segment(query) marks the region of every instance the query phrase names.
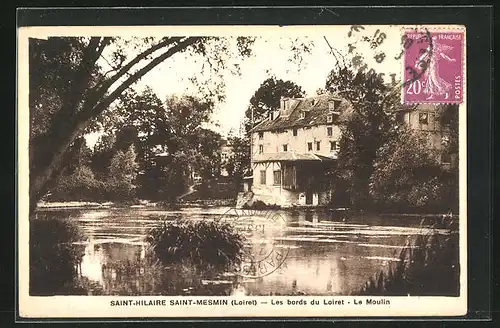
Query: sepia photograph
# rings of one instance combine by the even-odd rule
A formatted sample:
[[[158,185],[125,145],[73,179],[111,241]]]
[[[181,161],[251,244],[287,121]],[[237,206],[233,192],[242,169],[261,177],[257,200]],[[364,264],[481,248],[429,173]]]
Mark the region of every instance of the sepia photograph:
[[[465,187],[465,27],[455,26],[340,25],[319,27],[141,27],[113,28],[53,27],[21,29],[19,36],[19,138],[19,151],[24,153],[20,170],[26,173],[19,189],[27,208],[19,218],[19,283],[26,314],[39,304],[66,296],[96,300],[107,297],[103,307],[130,311],[130,306],[224,305],[265,306],[283,303],[290,311],[300,312],[298,305],[315,304],[309,297],[320,297],[317,307],[367,304],[374,313],[378,306],[396,306],[393,297],[442,297],[464,301],[466,289],[465,235],[466,231]]]

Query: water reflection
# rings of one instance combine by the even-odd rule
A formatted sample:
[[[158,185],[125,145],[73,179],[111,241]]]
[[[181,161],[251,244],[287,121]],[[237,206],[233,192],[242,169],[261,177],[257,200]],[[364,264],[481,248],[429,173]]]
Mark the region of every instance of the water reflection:
[[[397,253],[409,235],[428,233],[429,229],[419,227],[420,220],[406,221],[397,218],[363,217],[347,217],[345,213],[334,213],[314,211],[279,212],[280,219],[270,222],[265,212],[242,216],[233,221],[235,227],[247,235],[246,256],[254,263],[269,263],[271,254],[286,254],[285,259],[268,265],[264,274],[259,274],[258,268],[245,274],[226,273],[219,276],[207,276],[190,268],[182,266],[162,267],[152,258],[144,241],[147,231],[166,220],[172,220],[179,217],[192,220],[209,220],[219,218],[228,209],[188,209],[173,211],[149,211],[142,209],[115,209],[100,211],[64,212],[84,233],[84,238],[74,243],[85,249],[77,271],[79,279],[91,281],[89,293],[115,295],[344,295],[360,288],[368,278],[397,259]],[[64,217],[59,211],[56,216]]]

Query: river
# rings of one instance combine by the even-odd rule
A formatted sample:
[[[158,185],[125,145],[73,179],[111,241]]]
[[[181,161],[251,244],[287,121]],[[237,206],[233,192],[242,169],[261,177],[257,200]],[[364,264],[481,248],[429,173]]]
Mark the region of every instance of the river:
[[[78,276],[90,282],[89,294],[120,295],[153,295],[157,294],[184,295],[194,294],[239,295],[346,295],[358,289],[372,276],[399,260],[398,254],[408,237],[429,232],[429,225],[422,226],[420,218],[391,216],[353,215],[346,212],[332,212],[316,210],[288,211],[243,211],[220,207],[216,208],[184,208],[177,210],[161,210],[154,208],[124,208],[45,210],[39,212],[46,217],[68,218],[84,232],[82,238],[73,243],[82,249],[83,256],[78,269]],[[160,269],[161,275],[145,259],[148,252],[148,246],[145,240],[148,230],[163,222],[178,219],[188,220],[226,220],[242,231],[251,233],[247,246],[250,257],[264,263],[255,272],[239,275],[228,273],[217,278],[196,279],[174,268]],[[447,234],[446,230],[437,230],[438,234]]]

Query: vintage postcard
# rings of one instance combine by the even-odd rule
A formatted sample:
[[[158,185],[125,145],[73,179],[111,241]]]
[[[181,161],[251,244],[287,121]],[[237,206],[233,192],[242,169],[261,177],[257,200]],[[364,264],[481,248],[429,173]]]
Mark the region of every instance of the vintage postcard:
[[[466,83],[466,27],[438,25],[339,25],[331,26],[212,26],[24,27],[18,29],[18,261],[17,265],[19,314],[22,318],[225,318],[429,316],[459,316],[467,312]]]

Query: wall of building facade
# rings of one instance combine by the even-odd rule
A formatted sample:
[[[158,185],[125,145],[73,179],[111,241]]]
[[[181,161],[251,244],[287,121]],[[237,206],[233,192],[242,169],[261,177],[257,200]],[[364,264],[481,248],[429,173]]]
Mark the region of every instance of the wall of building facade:
[[[259,154],[261,144],[263,147],[263,153],[277,153],[284,152],[283,145],[287,145],[287,152],[304,153],[310,153],[319,154],[325,156],[330,156],[336,154],[336,151],[331,151],[330,142],[336,142],[337,150],[339,144],[341,133],[340,128],[335,125],[322,125],[310,127],[302,128],[297,128],[297,135],[293,136],[293,129],[288,129],[283,132],[278,132],[264,131],[260,137],[258,132],[252,133],[252,155]],[[332,131],[332,135],[328,136],[328,126]],[[320,150],[317,150],[316,142],[320,142]],[[308,143],[312,143],[312,150],[308,150]]]
[[[289,190],[283,189],[281,184],[275,184],[274,177],[274,171],[281,170],[281,165],[275,161],[270,163],[257,163],[253,164],[253,180],[252,191],[254,194],[254,200],[260,200],[267,204],[274,204],[284,206],[290,205],[298,202],[298,193]],[[261,177],[261,172],[265,172],[265,184],[262,184]]]
[[[443,137],[446,136],[447,132],[441,125],[440,120],[440,115],[434,111],[428,110],[423,109],[404,113],[404,121],[408,126],[410,128],[424,134],[427,140],[429,148],[439,151],[443,150]]]
[[[281,170],[282,169],[280,164],[276,162],[269,163],[257,163],[253,164],[253,180],[252,191],[254,195],[253,201],[259,200],[267,204],[271,205],[275,204],[284,207],[312,205],[310,206],[325,205],[331,201],[331,191],[318,191],[312,193],[312,204],[306,204],[306,196],[305,192],[293,190],[284,189],[282,185],[283,181],[281,179],[281,184],[275,184],[274,175],[274,171]],[[261,184],[261,171],[265,172],[265,184]]]

